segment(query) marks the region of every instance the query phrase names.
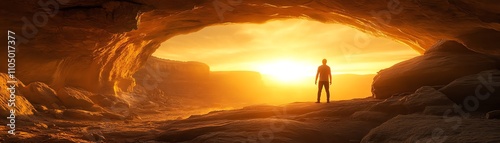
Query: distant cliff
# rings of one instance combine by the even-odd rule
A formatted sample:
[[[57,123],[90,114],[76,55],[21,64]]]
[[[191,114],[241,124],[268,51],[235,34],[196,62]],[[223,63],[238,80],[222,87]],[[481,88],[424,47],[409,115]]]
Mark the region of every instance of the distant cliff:
[[[145,65],[134,74],[134,78],[139,82],[142,80],[147,80],[150,78],[155,78],[155,80],[159,81],[161,80],[157,78],[164,78],[160,81],[175,80],[207,80],[209,76],[210,69],[208,65],[200,62],[196,62],[190,61],[187,62],[171,60],[154,57],[150,57],[147,61]]]
[[[237,104],[243,102],[249,102],[249,100],[253,100],[255,96],[260,94],[265,90],[261,75],[260,73],[251,71],[221,71],[211,72],[210,67],[206,64],[198,62],[187,62],[163,59],[155,57],[150,57],[142,68],[135,73],[134,76],[137,85],[134,89],[136,93],[147,95],[148,100],[165,100],[160,98],[156,99],[149,98],[151,97],[160,97],[167,96],[167,98],[179,100],[185,102],[204,104],[215,104],[223,102],[228,102]]]

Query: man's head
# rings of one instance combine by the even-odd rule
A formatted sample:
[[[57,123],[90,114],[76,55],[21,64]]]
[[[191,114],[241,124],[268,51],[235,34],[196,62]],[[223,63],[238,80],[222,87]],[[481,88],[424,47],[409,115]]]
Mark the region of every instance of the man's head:
[[[327,61],[328,60],[324,59],[322,61],[323,65],[326,65]]]

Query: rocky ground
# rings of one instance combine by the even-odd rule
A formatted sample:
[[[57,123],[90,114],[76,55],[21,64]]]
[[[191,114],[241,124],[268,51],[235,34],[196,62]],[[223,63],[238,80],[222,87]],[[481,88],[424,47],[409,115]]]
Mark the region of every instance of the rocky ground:
[[[414,93],[406,95],[394,96],[385,100],[370,98],[347,100],[328,103],[292,103],[280,106],[262,105],[249,106],[240,109],[212,111],[207,114],[193,115],[182,119],[182,113],[178,111],[179,119],[166,118],[172,116],[176,111],[158,110],[149,113],[141,112],[142,117],[120,120],[95,120],[91,119],[79,120],[58,119],[42,113],[27,117],[20,118],[17,124],[17,135],[13,136],[1,134],[1,142],[209,142],[299,142],[334,143],[349,142],[500,142],[500,126],[499,111],[470,111],[466,108],[460,108],[445,95],[433,87],[426,86],[419,89]],[[6,126],[1,126],[1,130],[6,130]],[[192,113],[183,112],[187,114],[196,114]]]

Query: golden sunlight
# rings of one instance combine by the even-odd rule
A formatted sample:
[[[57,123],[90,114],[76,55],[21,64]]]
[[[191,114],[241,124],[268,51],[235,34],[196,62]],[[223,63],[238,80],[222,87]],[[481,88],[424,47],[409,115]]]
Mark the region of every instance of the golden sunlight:
[[[380,70],[391,66],[399,62],[419,55],[419,53],[413,50],[408,46],[386,38],[376,37],[344,25],[336,24],[329,24],[301,19],[273,20],[262,24],[228,24],[212,26],[190,34],[176,36],[161,44],[163,45],[152,55],[161,58],[185,61],[199,61],[209,65],[211,71],[257,71],[263,76],[262,81],[268,86],[274,86],[273,89],[278,89],[275,94],[266,93],[265,100],[280,103],[311,100],[310,94],[314,94],[317,87],[314,83],[314,78],[323,58],[327,59],[333,75],[332,93],[336,95],[333,99],[351,99],[357,97],[366,97],[372,94],[370,84],[375,74]]]
[[[315,74],[315,69],[314,64],[303,62],[291,60],[282,60],[278,61],[272,61],[259,64],[255,70],[259,71],[259,72],[265,76],[267,76],[272,80],[278,81],[284,83],[288,83],[303,82],[305,79],[310,78]]]

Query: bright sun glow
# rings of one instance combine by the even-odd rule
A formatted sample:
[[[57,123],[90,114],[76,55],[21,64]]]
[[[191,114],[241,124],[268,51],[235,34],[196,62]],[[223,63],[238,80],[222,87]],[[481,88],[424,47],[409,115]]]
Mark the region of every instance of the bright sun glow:
[[[315,74],[314,68],[315,67],[310,64],[307,63],[290,60],[278,60],[280,61],[275,61],[263,63],[255,69],[265,76],[267,76],[273,80],[278,81],[284,83],[290,83],[302,81],[310,77]]]

